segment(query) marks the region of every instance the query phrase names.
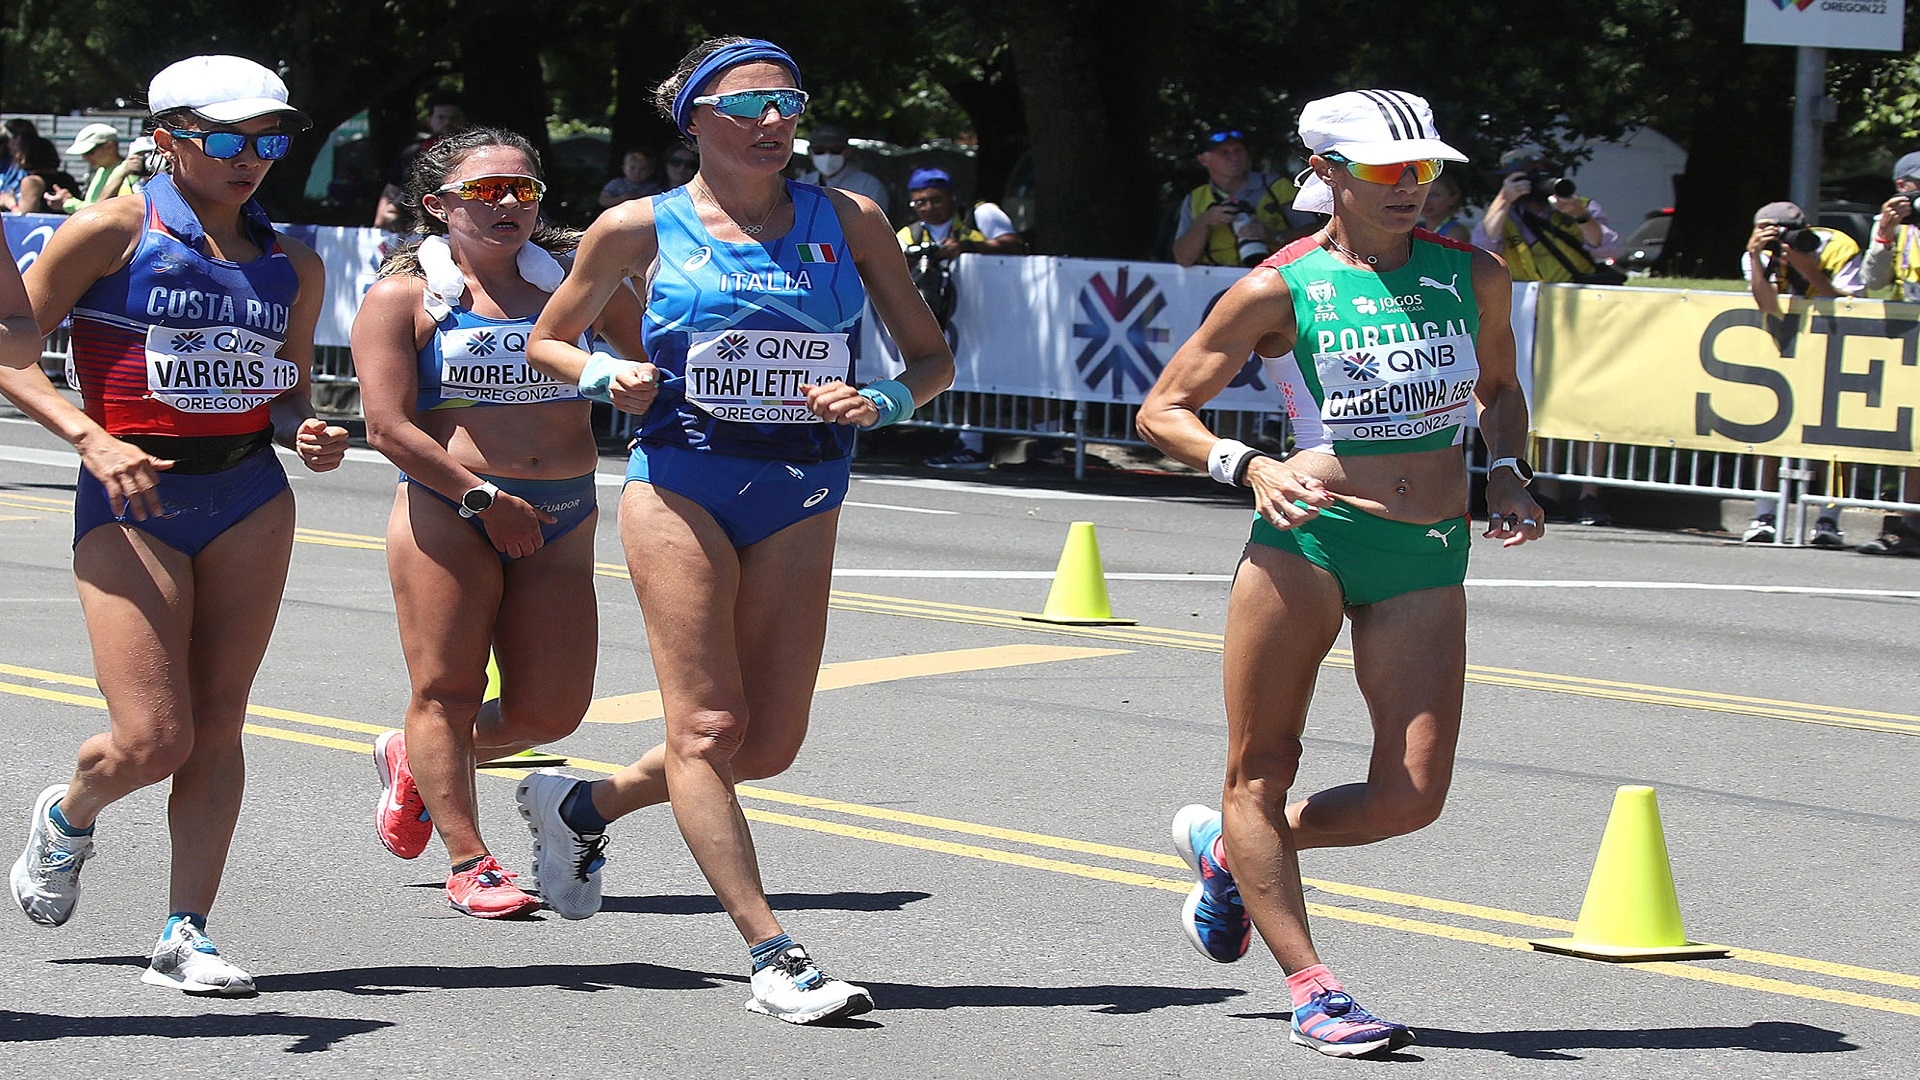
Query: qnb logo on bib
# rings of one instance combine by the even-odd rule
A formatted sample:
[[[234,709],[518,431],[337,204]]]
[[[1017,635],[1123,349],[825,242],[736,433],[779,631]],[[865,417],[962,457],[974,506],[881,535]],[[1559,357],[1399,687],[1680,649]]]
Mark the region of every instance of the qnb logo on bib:
[[[531,323],[520,323],[501,326],[466,327],[440,331],[438,337],[441,355],[441,396],[494,404],[519,404],[580,398],[577,386],[556,380],[528,364],[525,354]]]
[[[851,362],[847,335],[839,333],[806,333],[734,329],[690,334],[685,373],[685,397],[690,403],[721,420],[765,424],[790,424],[822,422],[806,407],[804,386],[846,381]]]
[[[193,413],[244,413],[268,402],[298,384],[299,367],[277,355],[283,342],[241,327],[221,326],[186,329],[154,325],[148,329],[146,348],[148,396],[178,410]]]
[[[1322,418],[1335,440],[1373,442],[1413,439],[1471,421],[1473,392],[1479,372],[1472,337],[1465,335],[1452,335],[1369,345],[1318,354],[1315,362],[1323,389]]]

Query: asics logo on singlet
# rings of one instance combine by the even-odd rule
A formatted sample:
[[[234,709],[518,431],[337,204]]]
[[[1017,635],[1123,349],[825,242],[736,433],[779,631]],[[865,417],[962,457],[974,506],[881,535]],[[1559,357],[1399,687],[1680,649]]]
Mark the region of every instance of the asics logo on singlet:
[[[810,508],[817,505],[830,495],[830,491],[826,488],[820,488],[807,499],[803,502],[803,507]]]
[[[1443,543],[1443,547],[1450,547],[1450,534],[1457,529],[1457,526],[1450,526],[1445,532],[1435,529],[1430,528],[1426,534],[1427,537],[1440,539]]]
[[[1452,295],[1456,302],[1463,302],[1457,287],[1457,272],[1450,277],[1450,282],[1444,284],[1429,276],[1422,276],[1417,279],[1417,284],[1422,287],[1427,287],[1444,291]]]
[[[1355,379],[1376,379],[1379,375],[1378,361],[1372,354],[1359,353],[1343,358],[1344,369],[1349,377]]]
[[[749,354],[751,343],[746,335],[736,332],[724,336],[715,344],[715,351],[719,358],[729,362],[742,360]]]
[[[709,246],[700,246],[681,264],[681,269],[685,272],[694,272],[707,265],[711,260],[713,252]]]
[[[176,352],[182,354],[189,354],[201,351],[207,347],[204,334],[197,331],[188,331],[177,335],[172,339],[171,344]]]
[[[468,350],[471,355],[480,356],[489,356],[496,350],[496,342],[492,331],[481,330],[471,335],[468,341]]]

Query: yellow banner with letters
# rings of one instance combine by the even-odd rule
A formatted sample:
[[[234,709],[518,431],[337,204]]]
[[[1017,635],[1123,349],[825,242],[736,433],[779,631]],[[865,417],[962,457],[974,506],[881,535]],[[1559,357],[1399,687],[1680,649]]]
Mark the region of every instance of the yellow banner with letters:
[[[1543,437],[1892,465],[1920,465],[1914,414],[1920,406],[1920,305],[1866,300],[1795,300],[1783,315],[1765,317],[1746,293],[1543,286],[1539,294],[1534,359],[1534,427]]]

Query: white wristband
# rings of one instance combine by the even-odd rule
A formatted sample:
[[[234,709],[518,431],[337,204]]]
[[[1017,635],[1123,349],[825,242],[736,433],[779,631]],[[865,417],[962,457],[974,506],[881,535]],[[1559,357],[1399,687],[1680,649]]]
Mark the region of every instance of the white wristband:
[[[1232,486],[1240,486],[1244,478],[1247,463],[1255,456],[1261,456],[1260,451],[1237,440],[1224,439],[1215,441],[1207,456],[1209,475],[1218,482]]]

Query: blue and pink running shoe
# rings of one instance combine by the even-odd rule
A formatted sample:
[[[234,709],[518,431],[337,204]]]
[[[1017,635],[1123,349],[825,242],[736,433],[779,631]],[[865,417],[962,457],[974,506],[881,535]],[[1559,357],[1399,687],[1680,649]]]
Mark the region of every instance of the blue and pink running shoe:
[[[1382,1020],[1372,1015],[1344,991],[1334,990],[1314,995],[1307,1003],[1294,1010],[1290,1040],[1329,1056],[1351,1058],[1385,1050],[1397,1049],[1415,1042],[1414,1032],[1405,1026]]]
[[[1217,963],[1231,963],[1241,958],[1249,948],[1251,924],[1231,875],[1214,860],[1214,846],[1221,833],[1221,813],[1200,805],[1188,805],[1176,814],[1171,825],[1175,848],[1199,878],[1183,904],[1182,927],[1190,941],[1204,955]]]

